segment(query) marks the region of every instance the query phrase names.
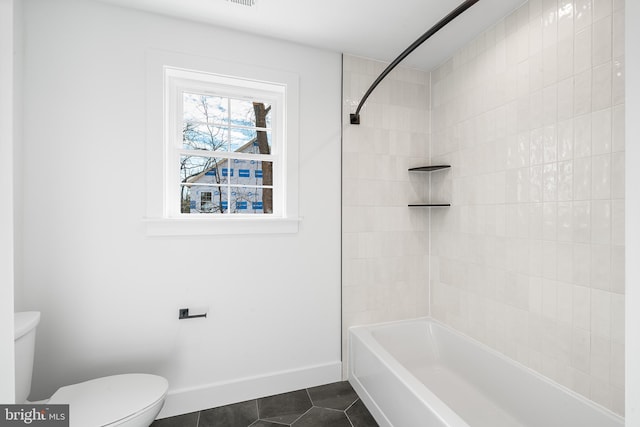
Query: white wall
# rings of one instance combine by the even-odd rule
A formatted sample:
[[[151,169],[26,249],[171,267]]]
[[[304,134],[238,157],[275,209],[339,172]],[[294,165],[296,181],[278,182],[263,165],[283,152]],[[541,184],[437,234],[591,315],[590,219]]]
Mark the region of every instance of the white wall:
[[[406,207],[410,203],[424,201],[428,195],[429,175],[424,173],[409,173],[407,168],[428,165],[429,93],[429,73],[402,67],[395,68],[373,93],[361,111],[361,125],[352,125],[349,121],[349,114],[355,111],[363,94],[388,64],[363,58],[345,55],[343,67],[343,211],[342,215],[343,309],[343,359],[345,376],[348,353],[347,331],[350,326],[424,316],[428,315],[429,299],[427,283],[429,275],[428,254],[429,232],[428,227],[429,209]]]
[[[13,226],[14,234],[14,284],[22,283],[21,276],[22,272],[20,268],[22,253],[22,237],[20,233],[22,229],[22,205],[23,197],[21,177],[22,153],[22,122],[23,100],[22,94],[24,69],[23,64],[24,49],[23,38],[23,1],[14,2],[14,38],[13,42],[14,46],[14,90],[13,117],[14,127],[13,132],[14,146],[13,144],[14,196],[13,200],[14,210]],[[14,286],[14,306],[19,306],[22,295],[22,288],[19,286]]]
[[[333,53],[92,2],[29,0],[25,1],[25,91],[23,179],[23,301],[19,309],[42,310],[32,398],[44,398],[60,386],[101,375],[135,371],[155,372],[168,378],[172,393],[162,415],[169,415],[338,380],[340,360],[340,55]],[[179,238],[147,237],[144,226],[145,146],[145,53],[150,49],[160,49],[298,73],[300,80],[300,232],[292,235],[231,236]],[[209,317],[205,320],[177,321],[179,307],[209,306]]]
[[[626,69],[625,73],[628,77],[626,83],[626,122],[627,154],[626,181],[633,184],[626,187],[626,257],[627,261],[626,266],[626,358],[627,362],[626,369],[626,426],[631,427],[640,427],[640,357],[640,271],[640,224],[638,220],[640,216],[640,193],[635,184],[640,182],[640,169],[634,166],[640,162],[640,130],[640,78],[640,49],[637,41],[640,40],[640,3],[636,1],[626,1]]]
[[[13,197],[13,163],[14,129],[13,116],[14,65],[13,57],[14,25],[13,21],[14,11],[14,0],[0,0],[0,94],[0,159],[0,190],[3,200],[0,211],[0,403],[13,403],[15,398],[14,381],[13,303],[14,285],[14,268]]]
[[[452,164],[450,175],[432,179],[432,192],[451,195],[452,208],[432,213],[431,314],[558,382],[620,414],[624,414],[625,211],[624,64],[624,2],[601,0],[580,2],[531,0],[479,37],[432,73],[432,161]]]

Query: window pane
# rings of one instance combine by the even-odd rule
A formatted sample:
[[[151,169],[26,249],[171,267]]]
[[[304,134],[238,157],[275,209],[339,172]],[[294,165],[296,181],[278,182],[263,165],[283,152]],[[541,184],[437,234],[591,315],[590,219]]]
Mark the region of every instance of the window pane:
[[[252,188],[230,187],[230,213],[249,214],[268,214],[273,213],[273,207],[272,189]]]
[[[228,209],[227,187],[222,186],[218,187],[204,186],[181,186],[181,212],[192,214],[203,213],[205,214],[226,213]]]
[[[195,185],[191,186],[181,186],[181,212],[189,214],[224,214],[228,213],[245,214],[268,214],[273,213],[273,206],[272,189],[239,187],[213,186],[202,186]],[[229,193],[230,199],[226,198]]]
[[[228,118],[229,114],[228,107],[228,98],[199,94],[187,93],[183,93],[183,121],[188,122],[211,123],[228,123]]]
[[[229,167],[227,172],[225,172],[228,178],[230,184],[234,185],[238,184],[239,175],[240,169],[244,169],[244,164],[247,160],[233,159],[229,159],[228,163],[229,163],[230,167]]]
[[[227,151],[229,146],[228,141],[228,128],[203,124],[199,124],[192,122],[183,122],[183,148],[188,149],[214,151]]]
[[[231,128],[231,138],[230,145],[232,151],[257,154],[271,154],[271,131],[260,131],[244,129]]]
[[[233,162],[234,175],[230,181],[231,185],[250,185],[254,186],[271,185],[273,184],[272,173],[273,167],[273,163],[254,160],[244,160],[234,159]]]
[[[273,186],[273,162],[263,161],[258,161],[256,165],[257,170],[253,171],[256,178],[256,185]]]
[[[236,99],[230,99],[230,119],[232,124],[241,126],[265,128],[270,128],[271,124],[271,112],[270,103],[257,101]]]
[[[213,158],[198,156],[186,156],[182,155],[180,160],[181,182],[195,184],[199,183],[206,184],[227,184],[230,177],[234,175],[233,168],[230,168],[228,159],[220,158]]]
[[[181,202],[181,213],[190,213],[192,208],[195,209],[197,205],[195,200],[191,202],[192,198],[191,197],[191,188],[186,186],[181,186],[180,196]]]

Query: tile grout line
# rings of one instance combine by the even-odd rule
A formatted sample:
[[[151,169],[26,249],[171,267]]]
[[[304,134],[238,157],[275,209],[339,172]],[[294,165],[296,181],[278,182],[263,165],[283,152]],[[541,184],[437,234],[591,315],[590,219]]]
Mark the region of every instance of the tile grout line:
[[[345,410],[344,414],[345,412],[345,417],[346,417],[348,421],[351,426],[351,427],[355,427],[349,416],[346,412]]]
[[[248,427],[254,426],[256,423],[260,421],[260,417],[259,408],[258,399],[254,399],[256,410],[257,419],[247,426]]]
[[[355,405],[360,399],[359,397],[344,410],[345,417],[346,417],[351,426],[351,427],[355,427],[347,411]]]
[[[285,426],[291,426],[305,415],[312,409],[315,407],[313,401],[307,388],[303,389],[306,393],[312,406],[307,410],[290,423],[284,424],[279,423],[279,422],[269,420],[265,420],[271,423],[274,423]],[[258,420],[262,420],[261,419],[259,412],[258,413]]]
[[[313,409],[315,406],[312,405],[312,406],[292,422],[292,423],[286,425],[291,426],[294,424],[298,421]]]
[[[315,405],[313,400],[311,396],[308,388],[305,388],[305,392],[306,392],[310,402],[311,402],[312,406],[314,406]]]
[[[306,393],[310,403],[311,403],[311,407],[308,409],[292,422],[289,424],[287,425],[291,426],[305,415],[315,407],[314,403],[310,395],[308,388],[306,388],[304,389]]]
[[[346,411],[348,411],[352,406],[353,408],[353,404],[354,406],[356,402],[360,400],[359,396],[354,402],[352,402],[344,411],[346,415]]]

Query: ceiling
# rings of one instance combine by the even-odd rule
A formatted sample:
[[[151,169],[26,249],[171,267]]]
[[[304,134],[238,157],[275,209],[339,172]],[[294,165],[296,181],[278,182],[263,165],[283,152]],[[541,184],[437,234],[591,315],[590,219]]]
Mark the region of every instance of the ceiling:
[[[461,0],[270,0],[255,0],[255,5],[250,7],[225,0],[99,0],[109,3],[238,30],[264,36],[281,39],[338,52],[386,61],[391,61],[439,20],[460,4]],[[403,61],[403,65],[428,70],[440,64],[477,35],[522,4],[525,0],[481,0],[435,35]]]

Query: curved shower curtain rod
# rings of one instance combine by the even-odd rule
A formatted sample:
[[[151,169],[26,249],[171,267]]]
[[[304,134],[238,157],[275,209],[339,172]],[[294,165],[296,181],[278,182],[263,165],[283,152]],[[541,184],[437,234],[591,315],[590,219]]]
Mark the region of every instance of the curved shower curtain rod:
[[[372,84],[370,88],[366,91],[355,112],[350,114],[350,124],[360,124],[360,111],[368,97],[383,79],[405,58],[424,42],[458,16],[480,0],[466,0],[455,9],[443,18],[401,53],[380,75]]]

